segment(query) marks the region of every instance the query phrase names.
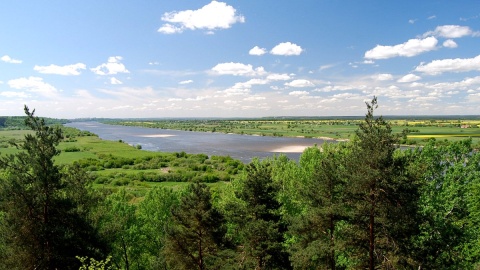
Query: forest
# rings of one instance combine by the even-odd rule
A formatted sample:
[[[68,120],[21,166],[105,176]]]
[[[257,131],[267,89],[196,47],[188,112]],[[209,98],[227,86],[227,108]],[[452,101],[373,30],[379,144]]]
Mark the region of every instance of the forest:
[[[374,113],[378,105],[375,96],[366,106],[367,112],[348,141],[329,143],[305,149],[298,162],[281,155],[242,164],[233,160],[181,153],[155,158],[148,155],[134,160],[114,158],[107,155],[60,162],[61,152],[83,150],[62,127],[50,124],[25,107],[25,126],[32,130],[22,138],[8,141],[19,150],[0,155],[0,269],[480,269],[480,153],[474,149],[471,137],[438,144],[435,138],[429,139],[423,146],[399,149],[402,134],[393,132],[390,123]],[[175,180],[186,184],[180,188],[152,185],[139,197],[126,185],[113,185],[118,175],[106,176],[99,172],[112,168],[141,169],[151,170],[149,176],[135,181],[146,182],[168,182],[172,180],[155,178],[152,172],[169,166],[176,162],[178,167]],[[69,140],[68,148],[59,144]]]

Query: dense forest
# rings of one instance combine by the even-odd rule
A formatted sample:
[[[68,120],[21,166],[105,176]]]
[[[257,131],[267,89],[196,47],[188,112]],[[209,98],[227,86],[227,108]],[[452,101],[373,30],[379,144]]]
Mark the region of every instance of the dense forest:
[[[374,115],[378,102],[375,98],[367,104],[367,113],[350,141],[326,144],[306,149],[298,162],[281,156],[260,160],[256,159],[242,167],[242,171],[223,188],[214,190],[200,179],[186,179],[190,184],[184,189],[152,188],[141,201],[132,201],[132,195],[124,188],[111,192],[93,185],[95,176],[79,163],[57,165],[53,160],[59,153],[58,145],[64,138],[61,127],[49,125],[26,107],[25,125],[34,131],[16,144],[21,152],[0,156],[0,269],[478,269],[480,265],[480,154],[473,150],[471,138],[438,145],[432,140],[423,147],[403,149],[397,147],[400,136],[394,134],[388,122]]]

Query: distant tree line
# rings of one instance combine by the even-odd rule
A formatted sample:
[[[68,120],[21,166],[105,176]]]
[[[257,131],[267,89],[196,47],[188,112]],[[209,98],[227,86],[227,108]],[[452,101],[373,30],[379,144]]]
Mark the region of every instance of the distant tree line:
[[[0,158],[2,173],[0,187],[0,268],[5,269],[334,269],[478,269],[480,260],[480,154],[472,150],[471,139],[437,146],[433,140],[423,148],[400,150],[396,147],[398,139],[384,118],[373,116],[378,103],[375,97],[367,106],[367,113],[352,141],[307,148],[297,163],[283,156],[261,160],[255,159],[244,167],[241,177],[233,180],[225,189],[211,190],[205,183],[193,182],[184,190],[175,191],[165,188],[152,188],[141,202],[135,202],[126,188],[112,194],[102,194],[100,189],[91,189],[91,179],[80,166],[57,167],[51,160],[59,152],[55,147],[62,138],[60,130],[49,127],[26,108],[27,124],[37,133],[27,136],[19,147],[23,152]]]

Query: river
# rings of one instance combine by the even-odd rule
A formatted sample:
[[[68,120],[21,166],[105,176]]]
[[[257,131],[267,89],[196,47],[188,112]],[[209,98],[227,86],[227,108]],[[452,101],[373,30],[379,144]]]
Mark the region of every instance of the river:
[[[117,141],[121,140],[131,145],[141,145],[142,149],[150,151],[171,152],[202,153],[209,155],[230,156],[243,162],[249,162],[255,157],[261,158],[270,157],[276,154],[284,154],[292,159],[298,160],[300,155],[304,148],[323,144],[324,140],[320,139],[306,138],[297,138],[275,137],[231,134],[204,132],[185,131],[161,129],[123,126],[119,125],[110,125],[97,122],[74,122],[64,125],[97,134],[101,139]]]

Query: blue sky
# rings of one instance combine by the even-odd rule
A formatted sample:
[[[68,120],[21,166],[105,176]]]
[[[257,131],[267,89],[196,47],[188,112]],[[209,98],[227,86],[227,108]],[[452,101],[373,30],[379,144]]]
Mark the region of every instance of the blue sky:
[[[379,101],[379,113],[385,115],[431,115],[480,114],[480,2],[468,0],[451,1],[317,0],[291,1],[282,0],[242,1],[127,1],[121,0],[89,1],[46,1],[8,0],[3,2],[0,12],[0,115],[22,115],[24,104],[36,109],[38,115],[61,118],[98,117],[231,117],[363,115],[366,111],[364,102],[377,95]]]

